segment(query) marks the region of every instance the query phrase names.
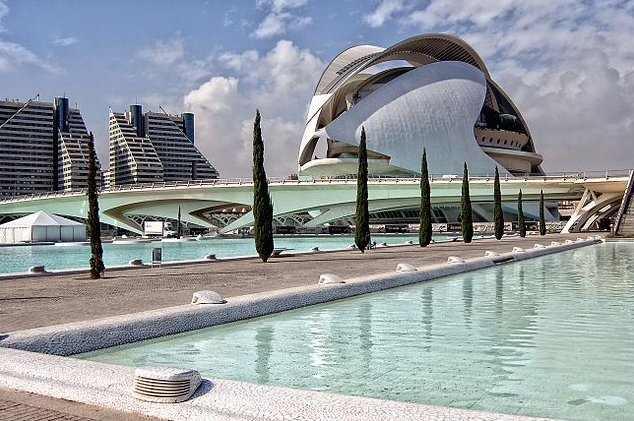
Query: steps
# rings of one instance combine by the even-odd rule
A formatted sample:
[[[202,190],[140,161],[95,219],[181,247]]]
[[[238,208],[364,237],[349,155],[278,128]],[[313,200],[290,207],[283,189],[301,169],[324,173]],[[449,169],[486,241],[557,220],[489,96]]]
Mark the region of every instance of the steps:
[[[624,193],[623,199],[616,218],[615,223],[614,231],[617,236],[628,236],[634,234],[634,201],[631,199],[634,188],[634,171],[630,171],[630,176],[627,187]]]

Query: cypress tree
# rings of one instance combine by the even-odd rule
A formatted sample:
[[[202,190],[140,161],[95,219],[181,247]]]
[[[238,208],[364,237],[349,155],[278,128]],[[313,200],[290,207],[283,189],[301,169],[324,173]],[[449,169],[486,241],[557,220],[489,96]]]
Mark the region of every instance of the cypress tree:
[[[425,247],[430,244],[432,237],[432,218],[431,211],[430,188],[426,151],[424,148],[421,163],[421,172],[420,189],[421,193],[420,216],[419,239],[419,244],[421,247]]]
[[[256,110],[253,135],[253,168],[252,168],[254,188],[253,210],[254,222],[254,235],[256,250],[262,261],[266,262],[274,250],[274,244],[272,227],[273,215],[273,207],[269,193],[267,179],[264,166],[264,146],[262,138],[260,123],[260,115],[259,110]]]
[[[177,225],[177,239],[180,239],[181,237],[181,208],[182,207],[178,206]]]
[[[471,243],[473,236],[473,229],[472,208],[470,199],[468,167],[466,161],[464,165],[462,185],[461,206],[461,224],[463,239],[464,243]]]
[[[89,134],[88,147],[88,190],[87,194],[88,198],[88,234],[90,238],[91,253],[90,262],[90,278],[94,279],[98,279],[103,276],[105,269],[103,261],[103,250],[101,240],[97,184],[97,171],[96,154],[94,144],[94,138],[92,132]]]
[[[504,233],[504,222],[501,203],[501,192],[499,176],[499,172],[497,166],[495,168],[494,191],[494,233],[497,240],[501,239]]]
[[[540,193],[540,199],[539,220],[539,227],[540,235],[542,236],[546,235],[546,227],[544,211],[544,199],[543,190],[541,190]]]
[[[363,253],[370,242],[369,215],[368,202],[368,186],[367,188],[368,170],[365,129],[362,126],[358,155],[357,193],[355,220],[355,243],[358,249]]]
[[[525,237],[526,235],[526,227],[523,212],[522,196],[522,192],[520,188],[518,195],[518,201],[517,205],[518,213],[518,225],[519,233],[520,237]]]

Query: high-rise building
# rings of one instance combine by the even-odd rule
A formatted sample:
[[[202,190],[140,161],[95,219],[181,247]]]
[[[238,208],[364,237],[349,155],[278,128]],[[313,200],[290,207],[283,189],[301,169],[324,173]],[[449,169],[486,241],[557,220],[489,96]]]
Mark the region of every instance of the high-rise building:
[[[180,115],[171,115],[164,112],[143,112],[140,104],[130,105],[130,110],[123,113],[110,112],[110,154],[109,185],[113,186],[125,184],[212,179],[218,178],[218,172],[200,152],[194,144],[194,116],[191,112]]]
[[[32,99],[26,102],[6,99],[0,102],[0,178],[0,197],[24,195],[61,190],[66,190],[87,188],[88,143],[89,135],[79,110],[70,108],[66,97],[56,97],[52,103]]]

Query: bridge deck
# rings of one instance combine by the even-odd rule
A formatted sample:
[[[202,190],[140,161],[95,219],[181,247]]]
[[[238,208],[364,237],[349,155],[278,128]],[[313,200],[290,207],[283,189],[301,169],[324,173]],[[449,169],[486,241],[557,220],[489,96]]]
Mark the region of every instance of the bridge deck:
[[[217,291],[226,297],[307,285],[316,284],[321,273],[333,273],[346,278],[394,271],[398,263],[404,262],[420,266],[444,263],[451,254],[465,258],[482,257],[485,250],[508,252],[514,247],[532,248],[535,243],[548,244],[552,241],[562,241],[568,238],[577,238],[578,234],[550,234],[544,237],[529,234],[526,238],[510,237],[497,241],[493,239],[481,239],[469,244],[455,242],[433,244],[423,250],[417,245],[373,249],[363,254],[357,251],[282,256],[263,263],[257,259],[216,262],[131,270],[108,271],[105,279],[91,280],[85,275],[57,275],[0,281],[0,319],[3,333],[19,330],[94,319],[190,303],[193,291],[208,289]]]

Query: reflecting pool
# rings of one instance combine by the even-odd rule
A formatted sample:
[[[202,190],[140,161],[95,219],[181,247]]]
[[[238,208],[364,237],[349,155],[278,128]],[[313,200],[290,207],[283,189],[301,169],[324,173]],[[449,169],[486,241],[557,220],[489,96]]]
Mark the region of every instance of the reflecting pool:
[[[408,286],[250,320],[84,354],[80,358],[134,366],[165,365],[195,368],[205,376],[371,397],[516,414],[583,420],[621,420],[634,419],[634,245],[609,243]]]
[[[256,255],[253,238],[227,238],[217,237],[200,241],[174,242],[153,241],[148,243],[103,244],[105,266],[109,267],[127,265],[130,260],[139,259],[150,263],[152,249],[156,247],[162,248],[162,259],[166,262],[203,259],[206,254],[214,254],[219,258]],[[44,265],[47,270],[81,268],[89,267],[90,247],[86,245],[72,246],[60,246],[46,245],[24,246],[16,246],[0,247],[0,273],[26,272],[30,266]],[[354,238],[349,235],[294,237],[275,237],[275,248],[290,248],[297,252],[308,251],[312,247],[318,247],[322,250],[344,249],[354,243]],[[418,242],[418,235],[397,234],[379,235],[374,234],[371,239],[379,244],[384,242],[390,245],[402,244],[407,241]],[[434,234],[435,241],[442,241],[452,237]]]

